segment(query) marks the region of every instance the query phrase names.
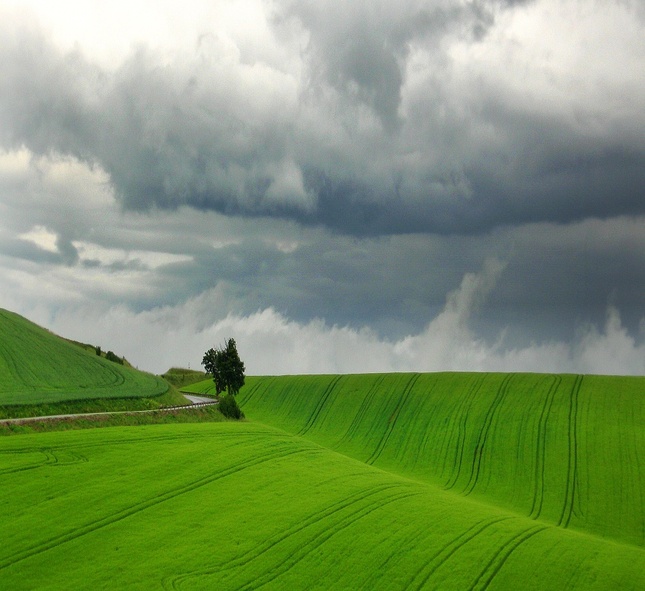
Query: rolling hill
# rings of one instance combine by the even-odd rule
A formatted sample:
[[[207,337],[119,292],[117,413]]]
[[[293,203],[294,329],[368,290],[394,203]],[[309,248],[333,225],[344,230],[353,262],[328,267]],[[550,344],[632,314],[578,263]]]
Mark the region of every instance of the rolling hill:
[[[109,398],[137,398],[158,396],[168,390],[168,384],[162,379],[110,361],[55,335],[20,316],[0,308],[0,406],[43,404],[74,400]]]
[[[4,485],[0,510],[0,588],[23,589],[113,588],[173,590],[329,589],[502,591],[507,590],[637,591],[645,588],[645,511],[643,481],[645,446],[645,379],[543,374],[445,374],[249,377],[239,397],[249,421],[176,425],[152,425],[0,437],[0,473]],[[186,388],[199,392],[211,388],[208,380]]]
[[[251,378],[239,398],[247,416],[313,441],[364,462],[404,476],[419,479],[461,496],[477,498],[551,525],[583,531],[644,547],[645,539],[645,378],[631,377],[530,374],[438,373],[434,374],[404,374]]]

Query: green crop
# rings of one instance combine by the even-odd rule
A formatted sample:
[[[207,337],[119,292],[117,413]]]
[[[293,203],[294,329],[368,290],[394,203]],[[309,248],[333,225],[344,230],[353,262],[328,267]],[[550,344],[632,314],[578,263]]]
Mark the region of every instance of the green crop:
[[[645,379],[566,375],[449,373],[249,378],[238,398],[249,420],[245,422],[151,425],[0,437],[0,536],[0,589],[33,589],[248,590],[252,589],[535,590],[639,590],[645,588],[645,497],[643,471],[645,452]],[[189,388],[198,393],[213,382],[206,381]]]
[[[41,404],[80,399],[150,397],[158,396],[168,390],[168,384],[162,379],[110,361],[50,333],[16,314],[0,309],[0,406],[7,405]]]
[[[245,590],[254,589],[534,589],[642,589],[645,584],[645,554],[642,548],[559,527],[383,470],[329,450],[309,440],[256,422],[126,427],[5,437],[0,440],[0,469],[3,485],[0,518],[3,542],[0,546],[0,588],[12,589]]]
[[[246,416],[278,427],[370,464],[399,474],[423,480],[456,494],[479,498],[549,524],[584,531],[643,546],[645,536],[645,378],[535,374],[438,373],[434,374],[407,374],[250,378],[239,399]]]

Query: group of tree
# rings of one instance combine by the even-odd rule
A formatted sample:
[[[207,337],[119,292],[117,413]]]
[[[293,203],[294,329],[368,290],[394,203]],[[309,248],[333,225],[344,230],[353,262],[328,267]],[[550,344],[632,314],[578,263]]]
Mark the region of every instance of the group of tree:
[[[118,364],[123,365],[125,364],[125,358],[121,358],[117,356],[114,352],[108,351],[105,355],[105,359]],[[97,356],[102,356],[102,351],[100,346],[95,346],[95,352]]]
[[[235,397],[245,382],[245,367],[238,354],[235,340],[231,338],[225,342],[225,346],[219,349],[210,348],[204,355],[202,362],[206,372],[212,376],[215,384],[216,395],[219,396],[226,391],[226,396],[221,397],[219,403],[220,410],[225,416],[238,419],[244,416],[236,401]]]

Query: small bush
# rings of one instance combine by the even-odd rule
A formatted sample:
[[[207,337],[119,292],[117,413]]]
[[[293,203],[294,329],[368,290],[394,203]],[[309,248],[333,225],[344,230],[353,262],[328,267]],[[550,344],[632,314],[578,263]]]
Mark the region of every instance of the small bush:
[[[118,364],[123,365],[123,359],[115,355],[112,351],[108,351],[106,354],[105,358],[110,361]]]
[[[244,414],[241,410],[234,396],[232,395],[226,395],[221,398],[219,402],[219,409],[222,414],[226,417],[234,419],[240,419],[244,418]]]

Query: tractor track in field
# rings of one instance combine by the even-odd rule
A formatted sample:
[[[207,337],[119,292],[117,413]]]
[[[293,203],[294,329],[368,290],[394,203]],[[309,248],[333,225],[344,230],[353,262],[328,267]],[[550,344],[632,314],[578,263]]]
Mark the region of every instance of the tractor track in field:
[[[275,445],[278,449],[253,456],[244,461],[222,469],[184,485],[169,490],[152,498],[146,499],[70,531],[60,534],[24,550],[5,557],[0,562],[0,571],[22,561],[87,535],[128,518],[167,501],[193,491],[241,471],[279,458],[300,454],[317,454],[321,452],[316,449],[293,449],[287,446]]]
[[[506,543],[501,546],[495,554],[484,567],[477,578],[469,589],[469,591],[485,591],[511,555],[518,547],[537,534],[549,528],[549,526],[534,526],[519,532],[509,539]]]
[[[447,490],[452,489],[456,484],[461,474],[462,467],[465,449],[465,441],[467,433],[466,426],[469,414],[469,408],[473,403],[485,380],[486,374],[482,374],[475,379],[468,392],[463,398],[462,404],[459,408],[458,435],[457,445],[455,447],[453,466],[453,472],[444,487]]]
[[[376,379],[365,396],[358,411],[340,442],[341,444],[347,441],[353,437],[361,424],[368,410],[371,406],[375,396],[379,389],[385,379],[385,373]]]
[[[498,523],[512,519],[511,517],[501,517],[501,518],[482,520],[476,523],[467,530],[442,547],[432,555],[422,567],[415,573],[410,581],[406,584],[406,588],[421,591],[425,586],[437,569],[469,542],[489,528]]]
[[[305,425],[297,434],[301,436],[306,434],[313,426],[334,389],[343,376],[339,375],[333,378],[329,383]]]
[[[473,453],[473,457],[470,477],[468,483],[463,491],[466,496],[471,494],[477,483],[481,467],[482,460],[490,429],[495,418],[501,406],[501,402],[505,398],[509,384],[514,374],[509,374],[504,377],[492,402],[486,414],[478,435],[477,441]]]
[[[344,517],[331,527],[326,528],[317,534],[306,543],[300,546],[294,553],[290,554],[280,563],[276,565],[264,575],[235,590],[238,591],[249,591],[263,587],[280,577],[329,540],[360,520],[374,512],[383,509],[393,503],[407,499],[420,493],[407,491],[391,495],[384,499],[377,499],[371,502],[367,506]]]
[[[565,487],[565,495],[562,512],[557,526],[568,527],[573,513],[575,504],[578,475],[578,468],[577,464],[578,460],[577,425],[578,403],[579,393],[583,379],[583,375],[576,375],[571,392],[568,419],[568,432],[569,444],[568,448],[567,477]]]
[[[545,398],[538,424],[538,429],[536,447],[536,455],[534,479],[534,487],[532,507],[529,515],[531,519],[538,519],[542,511],[544,499],[544,488],[545,476],[544,472],[546,463],[546,429],[556,393],[562,381],[561,376],[554,375],[552,383]]]
[[[258,380],[256,383],[243,397],[241,395],[239,402],[240,405],[244,405],[248,403],[255,395],[260,389],[263,385],[267,390],[271,383],[277,378],[271,377],[265,382]]]
[[[69,450],[49,448],[42,448],[35,450],[30,450],[27,452],[17,452],[13,451],[10,453],[38,453],[42,454],[43,460],[29,464],[10,468],[0,469],[0,476],[8,474],[31,470],[45,467],[70,465],[85,462],[89,461],[84,455]]]
[[[283,548],[287,557],[258,579],[244,584],[238,584],[235,589],[255,588],[268,583],[300,561],[312,550],[312,544],[318,547],[328,539],[361,518],[379,508],[418,493],[406,491],[390,494],[391,489],[401,489],[400,484],[388,484],[365,490],[360,490],[320,510],[314,512],[285,530],[279,532],[243,554],[225,563],[214,565],[208,568],[190,572],[164,580],[162,584],[165,590],[179,591],[187,581],[197,578],[211,576],[241,567],[244,567],[263,556],[268,552],[292,541],[299,534],[305,533],[322,524],[324,525],[322,531],[312,533],[309,542],[297,544],[298,549],[294,551],[287,547]],[[292,561],[285,570],[285,563]],[[343,516],[343,512],[349,513]]]
[[[398,401],[393,413],[392,414],[385,431],[373,453],[365,462],[369,465],[373,465],[375,461],[379,458],[389,439],[395,427],[400,415],[402,409],[405,405],[415,384],[422,375],[419,373],[414,373],[411,377],[405,387],[403,392]]]

